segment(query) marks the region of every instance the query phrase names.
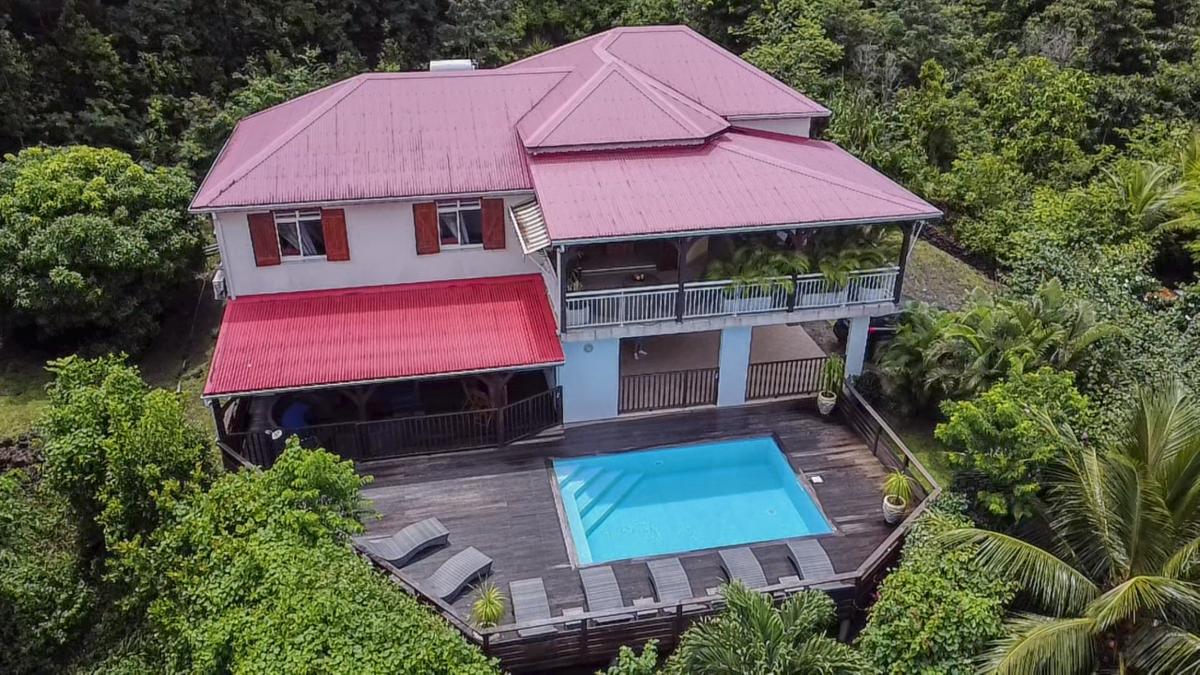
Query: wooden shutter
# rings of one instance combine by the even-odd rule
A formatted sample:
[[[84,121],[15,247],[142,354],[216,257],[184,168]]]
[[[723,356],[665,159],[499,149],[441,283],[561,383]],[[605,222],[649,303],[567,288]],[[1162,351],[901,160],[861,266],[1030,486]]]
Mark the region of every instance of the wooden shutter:
[[[327,261],[350,261],[350,255],[344,210],[340,209],[321,209],[321,216],[326,252]]]
[[[415,231],[416,249],[418,254],[434,254],[440,251],[437,204],[433,202],[413,204],[413,210]]]
[[[483,247],[487,249],[505,249],[505,212],[503,199],[482,199],[481,203],[482,213]]]
[[[248,220],[251,240],[257,266],[266,266],[279,265],[281,261],[278,239],[273,214],[269,212],[249,213]]]

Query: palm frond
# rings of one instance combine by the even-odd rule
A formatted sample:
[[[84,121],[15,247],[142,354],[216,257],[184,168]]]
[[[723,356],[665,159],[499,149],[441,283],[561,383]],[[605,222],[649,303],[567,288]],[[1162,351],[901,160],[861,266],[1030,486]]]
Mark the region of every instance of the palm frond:
[[[1052,554],[1032,544],[1002,533],[974,528],[959,528],[939,535],[935,540],[941,545],[952,547],[967,545],[976,546],[976,559],[979,564],[999,576],[1016,582],[1052,614],[1059,616],[1080,612],[1099,595],[1099,589],[1088,577]]]
[[[1129,665],[1138,672],[1150,675],[1170,675],[1188,673],[1200,673],[1200,636],[1171,625],[1163,624],[1145,624],[1137,630],[1129,641],[1126,650],[1126,655]]]
[[[1162,576],[1135,576],[1107,591],[1088,606],[1085,615],[1095,620],[1100,629],[1107,629],[1125,621],[1131,621],[1140,617],[1164,617],[1167,613],[1200,618],[1200,588],[1190,582]]]
[[[1012,618],[1006,624],[1006,635],[998,640],[980,657],[980,671],[1000,675],[1028,675],[1032,673],[1063,675],[1092,672],[1096,664],[1096,623],[1090,618],[1059,619],[1023,613]]]

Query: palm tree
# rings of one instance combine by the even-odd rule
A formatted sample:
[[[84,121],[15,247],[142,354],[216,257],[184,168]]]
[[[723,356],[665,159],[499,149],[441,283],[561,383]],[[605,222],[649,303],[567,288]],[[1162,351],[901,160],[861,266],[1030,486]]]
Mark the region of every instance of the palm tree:
[[[1172,171],[1170,167],[1151,162],[1137,162],[1124,165],[1116,169],[1106,169],[1105,173],[1116,191],[1118,200],[1123,211],[1132,223],[1145,231],[1153,231],[1166,219],[1169,204],[1176,194],[1175,186],[1171,182]]]
[[[1044,613],[1017,613],[1008,620],[1008,633],[981,658],[985,673],[1171,673],[1200,670],[1200,619],[1200,403],[1181,384],[1172,382],[1140,391],[1125,435],[1098,448],[1078,439],[1070,429],[1056,429],[1043,417],[1043,424],[1068,450],[1048,474],[1041,545],[1002,533],[973,528],[956,529],[939,537],[944,546],[977,545],[980,565],[1020,584],[1029,600]]]
[[[666,672],[693,675],[798,675],[802,674],[831,675],[870,672],[864,658],[849,646],[826,636],[826,632],[835,620],[834,603],[826,593],[812,590],[803,591],[787,599],[777,608],[769,596],[748,589],[738,582],[722,587],[727,606],[718,616],[694,625],[685,632],[676,651],[668,661]]]
[[[1185,146],[1180,156],[1181,170],[1181,179],[1173,192],[1169,202],[1169,209],[1175,217],[1163,224],[1164,228],[1180,233],[1185,240],[1189,240],[1186,245],[1194,260],[1200,261],[1200,132],[1195,132]]]

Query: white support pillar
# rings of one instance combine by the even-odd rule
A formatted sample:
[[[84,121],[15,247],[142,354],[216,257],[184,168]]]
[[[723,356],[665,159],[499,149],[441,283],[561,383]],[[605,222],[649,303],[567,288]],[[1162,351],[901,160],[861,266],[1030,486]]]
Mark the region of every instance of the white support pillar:
[[[721,332],[719,354],[719,370],[717,406],[728,406],[744,404],[749,363],[752,332],[752,326],[723,328]]]
[[[870,317],[858,317],[850,320],[845,359],[846,367],[846,375],[851,377],[860,375],[863,369],[865,358],[868,330],[870,322]]]
[[[558,368],[557,379],[563,390],[563,414],[565,423],[615,418],[618,413],[620,366],[620,339],[615,339],[564,343],[565,363]]]

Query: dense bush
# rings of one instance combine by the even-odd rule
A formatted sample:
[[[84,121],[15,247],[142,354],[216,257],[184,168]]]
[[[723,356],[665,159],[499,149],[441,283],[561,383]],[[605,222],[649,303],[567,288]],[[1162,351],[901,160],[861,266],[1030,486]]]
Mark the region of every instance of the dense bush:
[[[935,429],[936,437],[954,451],[949,457],[957,472],[977,487],[966,495],[974,500],[976,509],[993,517],[1017,520],[1032,515],[1041,487],[1041,473],[1064,449],[1043,431],[1045,421],[1058,426],[1067,425],[1079,432],[1085,431],[1089,422],[1087,399],[1074,388],[1074,375],[1045,367],[1033,372],[1015,372],[974,399],[942,402],[941,411],[946,420]]]
[[[1014,587],[983,571],[975,562],[973,552],[965,547],[948,553],[934,545],[932,540],[941,533],[971,525],[970,520],[963,515],[965,505],[961,499],[951,494],[940,497],[928,514],[921,518],[907,536],[899,567],[884,580],[877,600],[870,611],[867,625],[856,643],[860,651],[877,671],[890,675],[909,675],[913,673],[966,675],[975,672],[974,658],[989,641],[1001,635],[1006,604],[1013,598]]]
[[[41,488],[25,470],[14,470],[0,475],[0,645],[0,673],[52,672],[64,658],[69,646],[82,635],[96,605],[96,593],[84,580],[71,535],[73,527],[64,501],[52,492]]]
[[[145,169],[120,151],[77,146],[62,148],[30,148],[6,157],[0,167],[0,306],[7,321],[20,328],[34,330],[40,339],[77,344],[141,347],[154,332],[169,292],[188,280],[202,263],[202,238],[198,219],[185,213],[194,186],[181,169]]]

